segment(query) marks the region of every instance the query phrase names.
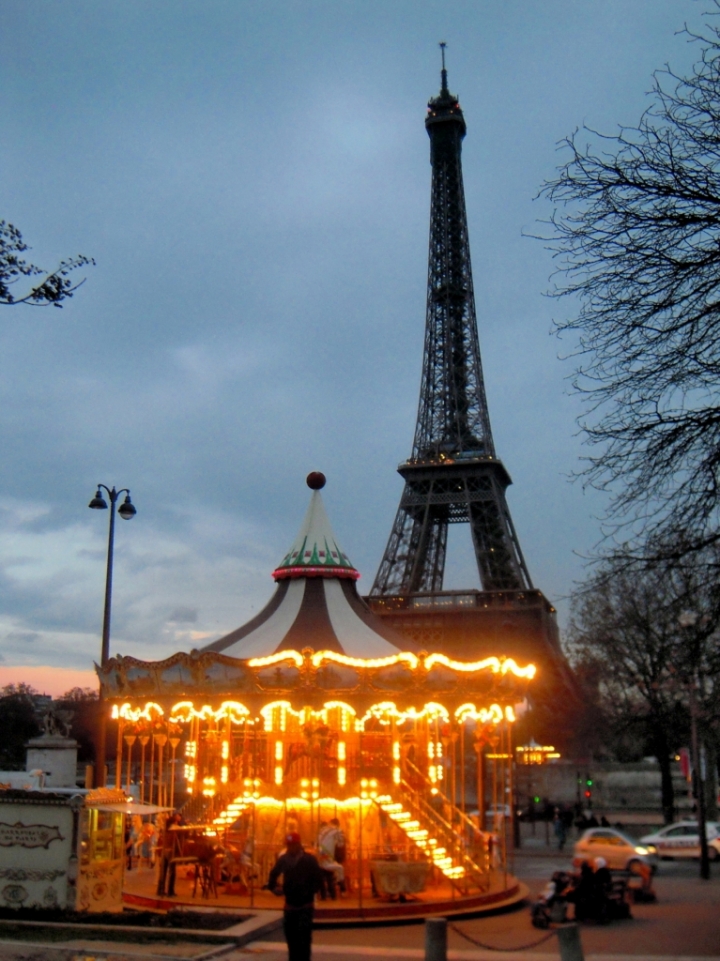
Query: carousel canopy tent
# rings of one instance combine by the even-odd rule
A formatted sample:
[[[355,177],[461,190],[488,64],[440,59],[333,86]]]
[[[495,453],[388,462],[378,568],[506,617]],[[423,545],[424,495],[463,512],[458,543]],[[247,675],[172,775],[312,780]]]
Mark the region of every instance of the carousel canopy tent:
[[[231,715],[237,723],[259,711],[270,699],[280,699],[297,712],[325,710],[324,705],[339,698],[357,717],[392,699],[393,709],[417,711],[443,697],[445,705],[440,713],[481,711],[498,718],[504,714],[499,702],[511,705],[523,700],[527,683],[536,672],[533,666],[520,667],[512,660],[490,657],[476,663],[458,663],[439,653],[426,653],[371,612],[356,592],[355,582],[359,575],[337,543],[319,493],[326,477],[314,472],[306,479],[314,494],[297,538],[273,574],[277,583],[276,592],[264,609],[251,621],[199,650],[180,652],[164,660],[152,662],[117,655],[98,668],[104,698],[119,701],[130,698],[126,704],[115,704],[114,712],[126,719],[167,715],[179,721],[210,712],[216,719]]]
[[[266,656],[285,650],[301,651],[306,648],[331,651],[352,657],[373,658],[391,656],[401,650],[415,650],[416,646],[400,635],[370,611],[357,593],[355,582],[360,575],[338,545],[319,492],[326,482],[323,474],[315,472],[310,474],[307,481],[313,492],[305,518],[292,546],[273,575],[278,584],[275,594],[268,604],[253,620],[203,648],[201,652],[215,652],[238,658],[254,658]]]

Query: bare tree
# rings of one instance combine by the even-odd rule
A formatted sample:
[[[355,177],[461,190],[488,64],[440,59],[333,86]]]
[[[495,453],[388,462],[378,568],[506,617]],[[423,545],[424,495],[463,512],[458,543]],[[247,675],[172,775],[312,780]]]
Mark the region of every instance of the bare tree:
[[[558,265],[552,296],[571,299],[573,314],[556,324],[559,333],[569,332],[577,338],[571,353],[577,364],[573,384],[585,399],[585,412],[580,423],[593,450],[581,475],[591,485],[611,492],[604,533],[623,539],[630,553],[640,554],[656,535],[683,531],[685,549],[697,550],[720,539],[719,493],[720,487],[720,26],[712,19],[720,15],[720,3],[716,0],[703,35],[685,34],[701,48],[690,76],[678,76],[668,67],[653,76],[650,105],[638,123],[609,136],[584,127],[562,142],[570,157],[540,192],[554,205],[546,237]],[[663,536],[662,545],[671,555],[678,553],[671,537]]]
[[[717,628],[720,623],[720,587],[716,578],[717,549],[709,549],[701,553],[688,553],[684,562],[639,564],[629,566],[626,555],[605,559],[573,601],[573,613],[566,641],[571,659],[586,670],[591,665],[596,674],[601,712],[610,720],[611,741],[605,746],[621,757],[631,744],[637,753],[655,755],[661,772],[663,814],[668,821],[672,819],[674,801],[670,759],[681,746],[689,744],[691,702],[698,702],[701,737],[709,760],[707,776],[708,797],[714,793],[718,737],[718,685],[720,670]],[[656,548],[655,555],[663,554],[663,548]]]
[[[23,239],[20,231],[10,223],[0,219],[0,305],[12,306],[22,304],[63,307],[64,300],[72,297],[74,292],[85,280],[74,283],[69,275],[78,267],[95,264],[94,260],[83,255],[60,262],[54,271],[49,272],[27,261],[22,255],[30,249]],[[37,282],[30,281],[30,289],[16,295],[12,288],[23,278],[33,279],[42,278]]]

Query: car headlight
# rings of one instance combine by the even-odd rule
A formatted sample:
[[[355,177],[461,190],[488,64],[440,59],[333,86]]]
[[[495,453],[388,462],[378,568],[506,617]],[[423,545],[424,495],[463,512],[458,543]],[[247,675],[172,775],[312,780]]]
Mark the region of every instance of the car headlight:
[[[656,845],[652,844],[648,844],[647,849],[648,853],[653,855],[657,853],[657,849]]]
[[[648,848],[643,846],[636,846],[634,850],[638,854],[643,856],[647,856],[650,852]]]

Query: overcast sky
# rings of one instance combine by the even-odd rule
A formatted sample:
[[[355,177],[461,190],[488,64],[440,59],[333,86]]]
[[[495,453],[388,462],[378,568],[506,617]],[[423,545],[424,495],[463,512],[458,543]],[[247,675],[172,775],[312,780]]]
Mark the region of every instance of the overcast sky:
[[[508,501],[532,578],[561,611],[597,535],[601,501],[567,480],[583,453],[562,345],[550,332],[552,318],[567,308],[543,297],[553,264],[541,243],[525,237],[550,210],[534,196],[561,160],[556,143],[584,123],[605,131],[639,119],[654,70],[667,62],[686,71],[698,52],[676,31],[702,22],[703,5],[689,0],[361,0],[102,0],[2,0],[0,6],[1,216],[21,228],[35,262],[47,267],[80,251],[97,259],[82,288],[63,310],[0,306],[0,682],[25,679],[52,693],[93,679],[88,672],[99,655],[108,514],[86,509],[98,482],[130,488],[139,513],[129,524],[118,520],[111,652],[155,660],[205,643],[249,619],[273,594],[270,573],[292,542],[308,502],[305,474],[316,468],[328,474],[325,501],[340,544],[363,575],[359,589],[369,591],[403,490],[395,466],[410,454],[421,372],[430,188],[429,143],[423,124],[426,101],[439,90],[439,39],[448,41],[449,88],[459,94],[468,126],[463,161],[482,355],[496,448],[513,478]],[[479,587],[467,526],[452,527],[446,587]]]

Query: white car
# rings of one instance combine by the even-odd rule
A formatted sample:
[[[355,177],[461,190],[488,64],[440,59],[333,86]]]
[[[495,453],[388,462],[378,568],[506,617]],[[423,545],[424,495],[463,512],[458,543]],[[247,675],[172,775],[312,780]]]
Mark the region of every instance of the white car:
[[[647,846],[639,844],[618,830],[610,828],[599,827],[586,830],[574,846],[573,862],[576,867],[586,860],[591,862],[596,856],[604,858],[610,870],[633,870],[633,865],[643,863],[654,869],[657,859]]]
[[[700,837],[697,822],[688,820],[669,825],[654,833],[643,836],[641,843],[661,858],[700,858]],[[706,836],[708,843],[708,856],[711,861],[717,861],[720,857],[720,825],[716,822],[706,822]]]

